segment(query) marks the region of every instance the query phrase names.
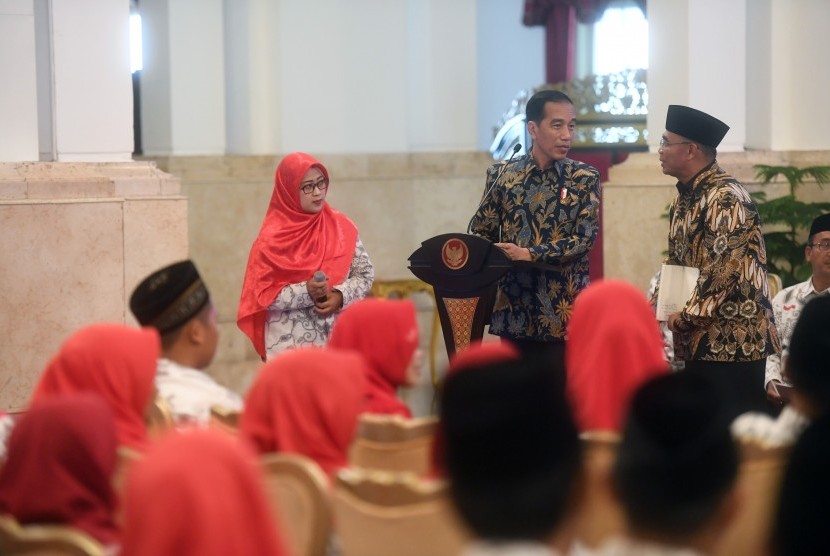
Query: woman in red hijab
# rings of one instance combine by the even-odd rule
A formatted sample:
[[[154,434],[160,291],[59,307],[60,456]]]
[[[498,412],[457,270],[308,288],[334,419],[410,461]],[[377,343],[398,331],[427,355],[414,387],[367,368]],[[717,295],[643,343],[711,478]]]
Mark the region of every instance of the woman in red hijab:
[[[248,447],[223,433],[208,429],[192,429],[185,432],[169,434],[153,445],[142,460],[134,464],[127,480],[124,508],[124,535],[121,556],[280,556],[288,554],[274,516],[265,495],[265,488],[257,459]]]
[[[0,471],[0,513],[12,514],[20,524],[49,524],[70,526],[87,534],[105,546],[118,545],[119,533],[112,517],[116,507],[116,498],[110,480],[116,466],[116,436],[112,411],[101,398],[91,393],[44,398],[33,404],[14,427],[9,440],[7,461]]]
[[[283,350],[301,346],[324,345],[339,310],[369,293],[374,277],[374,270],[353,223],[346,216],[331,208],[325,200],[330,181],[327,169],[309,154],[296,152],[284,157],[276,171],[274,188],[269,206],[259,234],[251,248],[237,316],[238,326],[251,340],[256,350],[264,360]]]
[[[653,311],[644,294],[632,285],[621,280],[604,280],[592,284],[577,296],[568,328],[566,351],[566,387],[579,431],[601,429],[619,432],[632,394],[643,383],[654,376],[668,372],[668,365],[663,350],[662,335]]]
[[[152,328],[137,329],[118,324],[95,324],[81,329],[68,338],[47,365],[35,389],[31,404],[52,396],[85,392],[95,392],[108,404],[114,415],[118,444],[142,451],[147,440],[147,429],[144,417],[147,408],[154,397],[155,389],[154,383],[160,347],[159,334]]]
[[[409,418],[413,415],[407,405],[397,397],[397,387],[413,385],[417,381],[424,356],[419,348],[419,334],[415,304],[409,300],[390,300],[371,298],[357,302],[342,312],[332,332],[328,346],[334,348],[355,350],[363,356],[368,364],[368,388],[365,412],[380,414],[396,414]]]
[[[316,461],[330,476],[347,463],[347,451],[356,431],[358,415],[363,412],[366,387],[366,363],[359,354],[351,351],[317,348],[302,348],[282,353],[264,365],[247,395],[240,423],[240,430],[243,436],[252,442],[260,454],[275,452],[298,453]]]

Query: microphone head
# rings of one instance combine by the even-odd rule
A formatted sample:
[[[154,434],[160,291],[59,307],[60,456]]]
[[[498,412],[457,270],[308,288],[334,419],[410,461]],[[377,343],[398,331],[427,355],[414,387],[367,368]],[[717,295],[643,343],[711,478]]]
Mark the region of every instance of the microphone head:
[[[522,146],[520,143],[518,143],[514,146],[513,151],[513,153],[514,155],[518,153],[521,150]]]
[[[327,278],[325,274],[325,273],[320,270],[319,270],[314,273],[313,277],[313,281],[321,282],[326,280]]]

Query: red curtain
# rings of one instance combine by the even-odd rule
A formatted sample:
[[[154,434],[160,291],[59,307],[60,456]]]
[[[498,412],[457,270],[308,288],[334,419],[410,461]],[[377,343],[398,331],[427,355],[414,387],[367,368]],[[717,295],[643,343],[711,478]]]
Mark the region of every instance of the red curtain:
[[[543,25],[546,29],[546,83],[557,83],[573,79],[576,22],[587,23],[594,23],[600,19],[612,0],[525,0],[523,22],[527,26]],[[646,0],[635,0],[635,4],[645,13],[646,9]]]

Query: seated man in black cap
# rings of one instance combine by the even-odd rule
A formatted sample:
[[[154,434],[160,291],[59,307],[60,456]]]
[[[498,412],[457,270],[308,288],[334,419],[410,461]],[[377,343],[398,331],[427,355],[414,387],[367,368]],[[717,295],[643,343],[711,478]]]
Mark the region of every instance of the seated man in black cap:
[[[452,502],[477,538],[464,552],[464,556],[490,556],[514,554],[548,556],[566,552],[571,542],[568,524],[572,518],[582,491],[580,446],[577,431],[564,396],[551,373],[526,362],[510,361],[467,368],[449,376],[442,391],[441,404],[441,449],[449,483]]]
[[[597,553],[606,555],[681,554],[688,556],[711,553],[739,508],[736,480],[738,468],[738,452],[730,434],[722,402],[714,388],[707,380],[693,373],[680,372],[661,376],[645,384],[633,398],[612,475],[613,487],[625,515],[628,528],[628,537],[610,539]]]
[[[685,371],[700,373],[712,381],[725,398],[732,417],[751,410],[772,412],[776,409],[768,403],[762,385],[767,356],[781,352],[769,295],[765,248],[758,211],[745,188],[716,163],[717,147],[730,128],[718,119],[689,107],[673,105],[668,108],[665,131],[660,141],[659,155],[663,173],[677,178],[677,195],[671,205],[667,264],[696,268],[700,272],[693,293],[682,309],[668,316],[668,326],[673,334],[675,357],[684,361]]]
[[[741,440],[751,441],[768,447],[792,445],[812,420],[830,409],[830,366],[827,362],[830,351],[830,295],[818,295],[810,298],[803,307],[787,341],[788,349],[785,365],[785,374],[793,387],[788,394],[790,403],[775,420],[763,414],[748,413],[737,418],[732,426],[733,434]]]
[[[242,400],[239,395],[218,384],[202,370],[210,364],[215,354],[218,341],[216,313],[207,290],[193,262],[186,260],[165,267],[151,274],[136,287],[130,298],[130,309],[140,324],[156,328],[161,335],[162,351],[155,382],[159,394],[169,405],[177,424],[194,423],[206,425],[210,422],[211,407],[220,407],[227,410],[238,411],[242,410]]]

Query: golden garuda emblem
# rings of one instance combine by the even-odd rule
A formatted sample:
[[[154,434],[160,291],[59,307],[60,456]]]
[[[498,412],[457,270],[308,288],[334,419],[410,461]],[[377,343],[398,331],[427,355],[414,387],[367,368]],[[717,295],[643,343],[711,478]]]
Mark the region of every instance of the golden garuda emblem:
[[[457,270],[465,266],[469,258],[469,251],[467,246],[461,239],[453,238],[445,242],[442,248],[442,260],[445,265],[452,270]]]

